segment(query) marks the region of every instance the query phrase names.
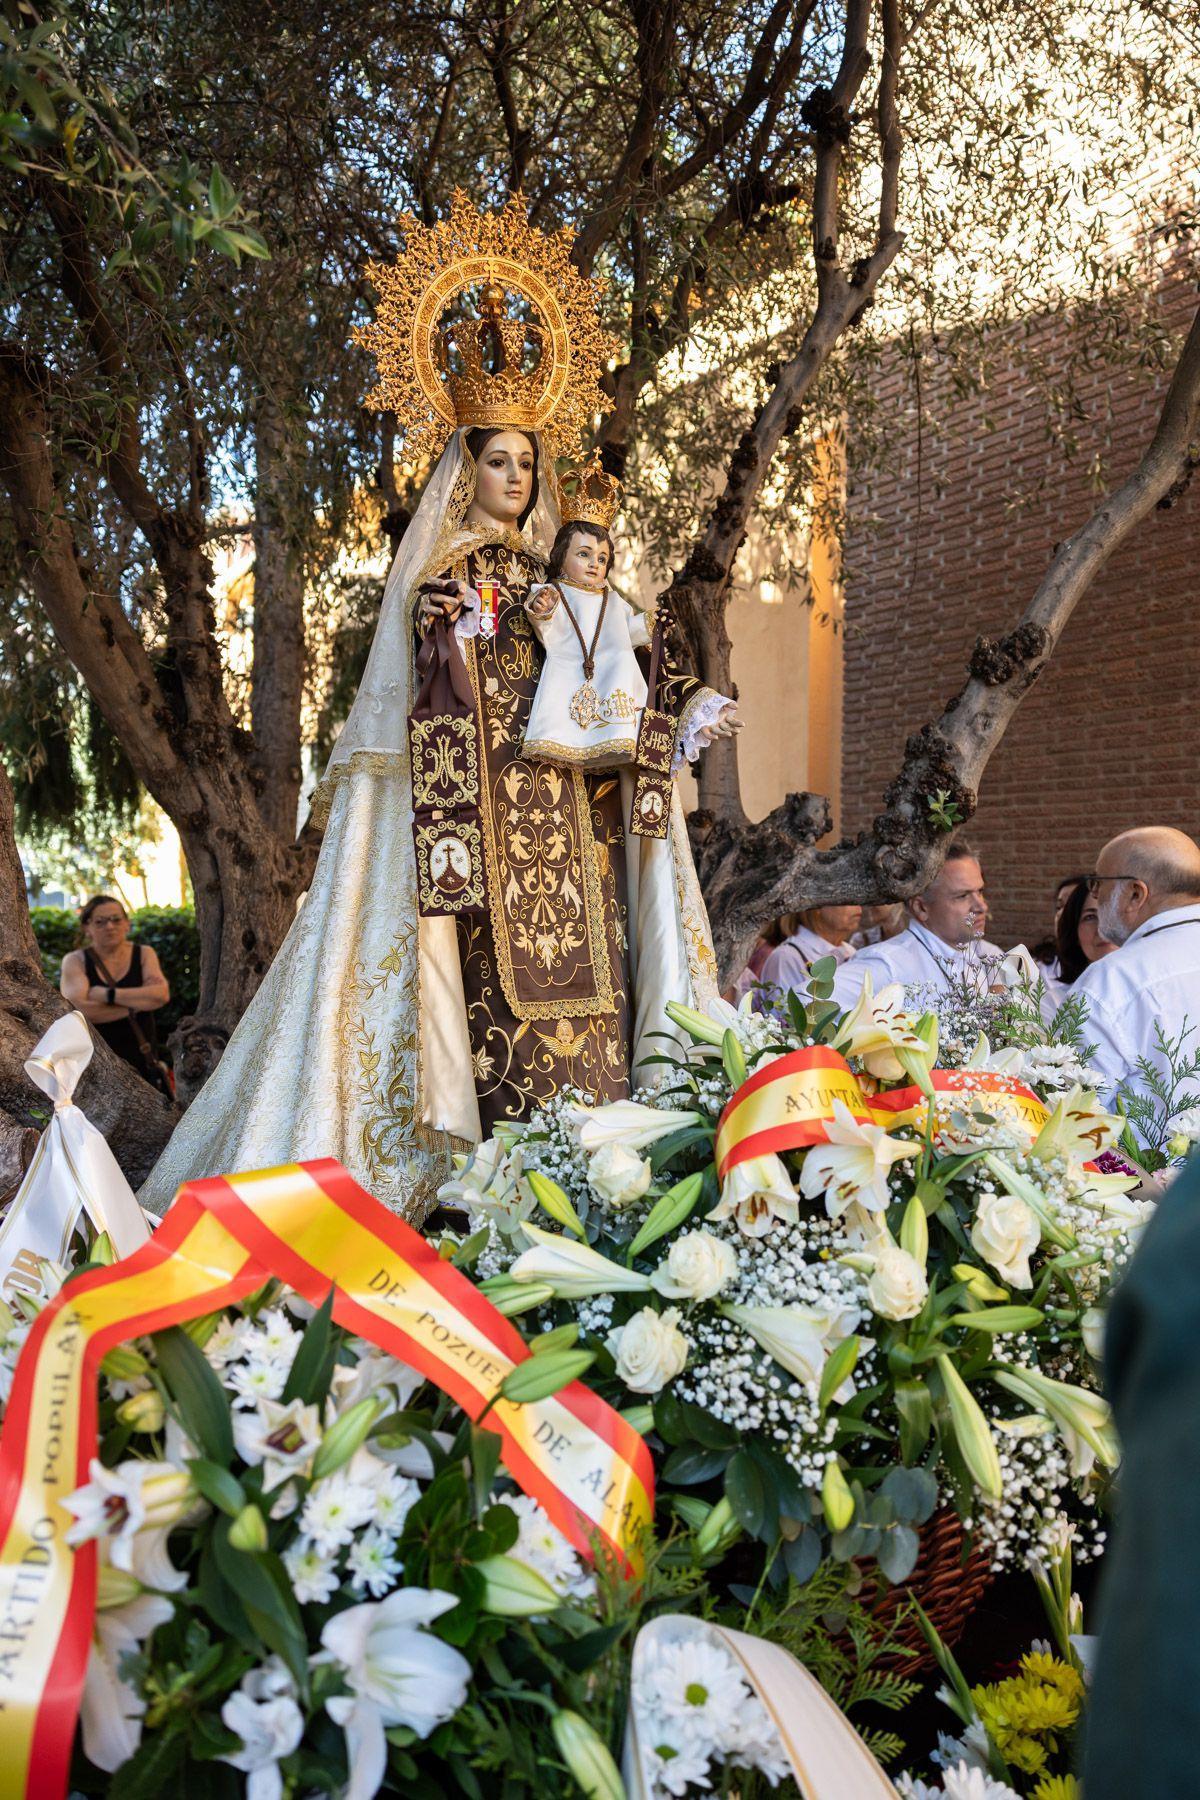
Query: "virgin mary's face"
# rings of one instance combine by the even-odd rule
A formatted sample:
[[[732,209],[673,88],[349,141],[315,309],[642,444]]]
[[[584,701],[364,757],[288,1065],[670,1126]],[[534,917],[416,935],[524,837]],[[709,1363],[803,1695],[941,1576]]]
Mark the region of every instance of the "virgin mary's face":
[[[478,459],[474,497],[467,517],[475,522],[492,521],[506,525],[515,525],[528,505],[532,491],[534,468],[533,445],[522,432],[504,430],[489,440]]]

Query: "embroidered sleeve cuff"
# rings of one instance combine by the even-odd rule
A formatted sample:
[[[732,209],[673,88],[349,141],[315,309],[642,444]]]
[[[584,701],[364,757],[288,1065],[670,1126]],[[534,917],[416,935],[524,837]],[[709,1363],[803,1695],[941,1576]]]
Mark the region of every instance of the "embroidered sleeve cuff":
[[[676,734],[676,749],[672,769],[673,774],[686,762],[693,762],[710,740],[712,728],[726,709],[734,703],[730,699],[706,687],[701,687],[689,698],[681,713]]]

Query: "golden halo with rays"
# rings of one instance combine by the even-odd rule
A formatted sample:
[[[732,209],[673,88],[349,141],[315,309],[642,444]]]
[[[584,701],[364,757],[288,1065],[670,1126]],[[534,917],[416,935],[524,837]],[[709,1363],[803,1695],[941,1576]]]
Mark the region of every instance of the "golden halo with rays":
[[[394,263],[368,263],[368,274],[379,295],[375,319],[351,332],[354,341],[375,355],[379,380],[365,400],[369,408],[394,411],[409,455],[436,454],[456,425],[508,423],[542,431],[553,456],[573,450],[596,416],[613,408],[600,385],[601,372],[620,346],[601,325],[598,310],[603,283],[580,275],[569,259],[574,236],[569,228],[546,234],[530,224],[524,196],[514,193],[500,211],[481,212],[462,189],[454,190],[448,215],[430,227],[408,213],[399,219],[405,248]],[[492,380],[478,367],[455,387],[447,368],[441,321],[456,296],[479,284],[523,297],[535,312],[540,355],[536,368],[496,381],[491,397],[484,392]],[[513,417],[495,417],[502,396]]]

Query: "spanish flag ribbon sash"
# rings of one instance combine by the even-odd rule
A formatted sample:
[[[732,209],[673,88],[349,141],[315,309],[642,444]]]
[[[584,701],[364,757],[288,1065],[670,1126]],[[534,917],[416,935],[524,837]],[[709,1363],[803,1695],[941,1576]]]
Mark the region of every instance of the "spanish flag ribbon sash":
[[[96,1542],[71,1549],[64,1537],[73,1520],[62,1501],[87,1479],[97,1447],[97,1372],[101,1358],[115,1345],[219,1309],[277,1277],[317,1305],[332,1291],[335,1321],[414,1367],[476,1418],[492,1402],[486,1424],[500,1435],[508,1471],[585,1555],[605,1544],[627,1567],[638,1569],[653,1509],[653,1470],[646,1443],[621,1417],[578,1381],[542,1402],[518,1406],[495,1397],[505,1375],[529,1354],[516,1328],[425,1240],[371,1197],[332,1159],[186,1183],[152,1240],[124,1261],[73,1279],[38,1315],[18,1363],[0,1445],[0,1799],[50,1800],[64,1793],[94,1620],[97,1578]]]
[[[789,1053],[760,1067],[737,1088],[722,1113],[714,1143],[718,1177],[723,1180],[730,1170],[750,1158],[808,1147],[827,1140],[826,1124],[834,1118],[833,1101],[840,1098],[859,1123],[871,1123],[871,1112],[857,1080],[842,1054],[823,1046],[809,1046]]]
[[[1006,1117],[1024,1126],[1035,1138],[1051,1115],[1032,1089],[1013,1077],[984,1069],[934,1070],[930,1072],[932,1085],[936,1096],[961,1095],[973,1104],[973,1110],[988,1110],[990,1102]],[[924,1127],[926,1098],[917,1086],[909,1086],[872,1095],[869,1105],[878,1122],[891,1125],[912,1124]]]
[[[827,1141],[827,1126],[834,1118],[834,1101],[841,1099],[857,1123],[924,1128],[926,1099],[916,1085],[866,1095],[842,1054],[826,1047],[812,1045],[774,1059],[754,1072],[734,1092],[721,1115],[715,1141],[716,1165],[720,1180],[745,1160],[770,1153],[780,1154]],[[1035,1138],[1050,1117],[1049,1112],[1033,1091],[1017,1079],[991,1070],[942,1070],[931,1070],[932,1087],[939,1098],[960,1095],[973,1110],[994,1109]]]

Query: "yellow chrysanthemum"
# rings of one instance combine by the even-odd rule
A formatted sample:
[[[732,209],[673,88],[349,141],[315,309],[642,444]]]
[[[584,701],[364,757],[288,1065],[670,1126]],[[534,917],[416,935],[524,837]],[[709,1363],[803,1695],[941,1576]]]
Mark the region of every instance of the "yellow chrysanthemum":
[[[1044,1776],[1034,1788],[1031,1800],[1082,1800],[1082,1789],[1075,1775]]]
[[[984,1727],[1007,1763],[1027,1774],[1040,1774],[1046,1764],[1047,1750],[1036,1738],[1021,1730],[1013,1714],[1011,1688],[1016,1684],[1007,1681],[990,1687],[979,1687],[972,1690],[972,1698]]]
[[[1022,1732],[1054,1736],[1068,1731],[1079,1717],[1079,1703],[1069,1699],[1058,1689],[1047,1684],[1030,1680],[1013,1680],[1005,1699],[1005,1705],[1012,1725]]]
[[[1030,1651],[1021,1658],[1021,1665],[1024,1671],[1039,1681],[1053,1686],[1068,1699],[1077,1702],[1082,1702],[1085,1690],[1082,1677],[1077,1669],[1071,1664],[1046,1652]]]

